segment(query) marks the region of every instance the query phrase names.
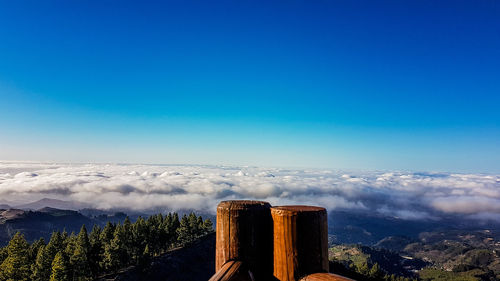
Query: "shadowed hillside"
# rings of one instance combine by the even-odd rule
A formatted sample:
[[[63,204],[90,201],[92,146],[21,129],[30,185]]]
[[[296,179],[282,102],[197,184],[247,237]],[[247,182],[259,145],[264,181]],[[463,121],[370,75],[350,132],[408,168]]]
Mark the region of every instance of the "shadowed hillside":
[[[214,274],[215,262],[215,232],[196,241],[185,247],[172,250],[165,254],[153,259],[149,268],[144,270],[134,267],[130,267],[115,275],[109,275],[100,279],[101,281],[108,280],[124,281],[141,280],[156,281],[173,280],[196,281],[206,281]]]
[[[76,211],[68,210],[61,210],[47,207],[36,211],[25,211],[17,209],[0,210],[0,246],[6,245],[13,235],[18,231],[24,234],[25,238],[29,241],[33,241],[42,237],[47,240],[49,239],[53,231],[65,229],[70,233],[73,231],[77,232],[83,224],[90,226],[101,223],[95,220],[82,215]]]

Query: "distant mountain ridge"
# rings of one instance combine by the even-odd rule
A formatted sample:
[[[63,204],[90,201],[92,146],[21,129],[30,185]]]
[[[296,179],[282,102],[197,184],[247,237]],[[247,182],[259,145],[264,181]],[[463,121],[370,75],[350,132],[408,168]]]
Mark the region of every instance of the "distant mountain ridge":
[[[0,210],[0,246],[6,245],[11,238],[18,231],[22,233],[27,240],[31,242],[42,237],[48,241],[53,231],[61,231],[65,230],[69,233],[73,232],[78,232],[84,223],[90,229],[95,225],[104,226],[108,221],[113,222],[123,222],[126,216],[123,212],[112,215],[102,215],[95,217],[91,217],[85,216],[78,211],[57,209],[50,207],[45,207],[36,211],[16,209],[11,208],[6,210]]]
[[[76,211],[84,208],[88,208],[91,206],[88,204],[76,201],[67,201],[56,199],[44,198],[37,201],[25,204],[15,206],[14,208],[25,210],[38,210],[43,208],[48,207],[56,209],[68,210],[72,210]]]
[[[420,233],[436,231],[442,230],[446,231],[453,230],[468,230],[487,229],[500,231],[500,223],[490,222],[486,228],[481,222],[459,217],[449,217],[445,220],[407,220],[399,218],[361,212],[340,210],[328,211],[328,231],[331,242],[340,244],[344,243],[349,244],[360,244],[374,246],[380,241],[381,245],[392,247],[398,248],[395,237],[405,237],[405,239],[414,239],[418,238]],[[387,240],[381,241],[382,239],[393,236],[392,241]],[[393,245],[389,246],[390,242]]]

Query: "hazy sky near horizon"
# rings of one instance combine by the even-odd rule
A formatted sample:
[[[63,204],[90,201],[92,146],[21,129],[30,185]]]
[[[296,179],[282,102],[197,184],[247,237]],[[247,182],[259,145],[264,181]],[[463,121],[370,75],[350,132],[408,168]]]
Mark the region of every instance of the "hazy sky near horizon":
[[[218,164],[366,169],[500,172],[500,3],[496,1],[160,1],[0,1],[0,160],[32,160],[36,161]]]

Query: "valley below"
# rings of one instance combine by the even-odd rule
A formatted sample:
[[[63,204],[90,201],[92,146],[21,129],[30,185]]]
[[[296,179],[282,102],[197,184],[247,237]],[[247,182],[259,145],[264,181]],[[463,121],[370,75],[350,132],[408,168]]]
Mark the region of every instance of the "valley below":
[[[500,227],[494,223],[489,223],[487,227],[483,224],[451,218],[447,221],[411,221],[393,217],[341,210],[329,211],[329,254],[332,270],[353,278],[364,276],[370,280],[397,280],[500,280]],[[53,231],[77,232],[83,224],[91,228],[94,224],[103,227],[107,222],[122,223],[128,215],[123,211],[107,211],[94,209],[66,210],[55,208],[67,205],[56,200],[50,201],[45,200],[45,205],[50,205],[37,210],[12,208],[0,210],[0,245],[5,246],[16,232],[21,232],[30,243],[42,237],[48,241]],[[176,250],[154,258],[150,265],[159,269],[147,279],[160,280],[161,276],[178,275],[186,262],[196,260],[197,267],[202,268],[204,272],[212,270],[214,236],[206,237],[184,249]],[[105,277],[109,280],[141,280],[145,273],[132,267],[123,269],[119,273]],[[141,215],[146,217],[149,215],[131,212],[129,216],[133,222]],[[195,274],[192,280],[203,280],[200,274]],[[206,216],[215,222],[215,216]],[[39,202],[28,206],[40,206]]]

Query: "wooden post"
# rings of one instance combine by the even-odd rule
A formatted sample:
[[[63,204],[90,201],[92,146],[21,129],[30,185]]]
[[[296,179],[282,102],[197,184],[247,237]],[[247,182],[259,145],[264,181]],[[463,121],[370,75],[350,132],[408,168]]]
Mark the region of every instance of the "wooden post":
[[[272,222],[269,203],[260,201],[237,200],[239,201],[222,201],[217,207],[216,238],[216,273],[226,262],[234,260],[242,262],[252,273],[256,280],[269,280],[272,276],[273,257],[272,242]]]
[[[326,273],[313,273],[315,274],[308,275],[300,280],[301,281],[355,281],[355,280],[341,276],[336,274]]]
[[[246,267],[244,266],[242,262],[238,261],[227,261],[208,281],[254,281],[252,275]]]
[[[309,274],[317,273],[328,272],[328,258],[327,215],[326,210],[320,207],[306,206],[280,206],[271,208],[271,213],[273,221],[274,253],[274,277],[281,281],[295,281]]]

